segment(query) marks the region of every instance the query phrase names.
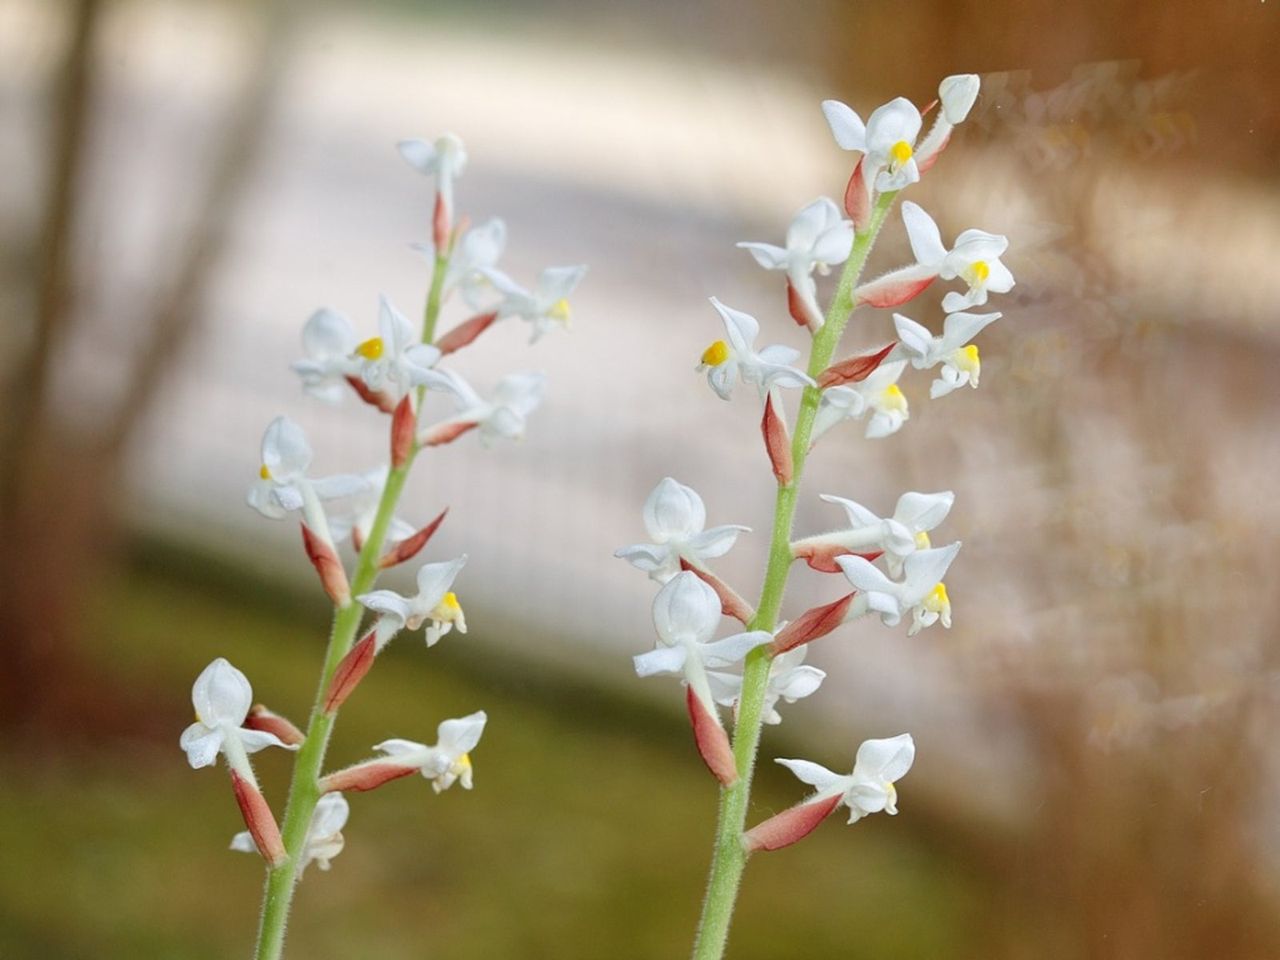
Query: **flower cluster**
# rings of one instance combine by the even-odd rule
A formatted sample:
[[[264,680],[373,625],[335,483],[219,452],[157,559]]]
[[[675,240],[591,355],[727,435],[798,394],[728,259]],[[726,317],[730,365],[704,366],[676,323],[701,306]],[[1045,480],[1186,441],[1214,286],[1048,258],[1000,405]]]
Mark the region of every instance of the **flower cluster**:
[[[455,184],[466,168],[467,154],[459,138],[447,134],[432,143],[414,140],[398,144],[405,161],[435,181],[431,241],[413,245],[431,262],[431,285],[422,322],[414,324],[384,296],[379,302],[376,330],[363,330],[332,308],[319,309],[302,325],[303,358],[292,364],[305,393],[332,404],[352,395],[370,407],[388,437],[386,460],[346,473],[325,476],[313,469],[315,454],[302,428],[286,416],[273,419],[263,436],[259,472],[248,493],[248,504],[270,520],[299,516],[304,549],[336,611],[319,696],[305,734],[280,715],[252,703],[252,690],[244,674],[220,657],[201,673],[192,690],[197,719],[180,738],[192,767],[209,766],[224,756],[248,831],[234,836],[232,849],[260,853],[271,867],[262,936],[281,937],[294,881],[313,860],[324,870],[343,848],[349,805],[342,792],[365,790],[418,771],[440,792],[459,782],[468,791],[473,785],[472,755],[488,720],[484,711],[439,723],[435,745],[390,738],[373,748],[380,756],[330,773],[322,773],[325,747],[338,710],[369,672],[378,653],[400,632],[423,629],[427,648],[451,632],[466,634],[467,621],[453,585],[466,564],[466,556],[420,565],[413,595],[372,587],[379,573],[417,558],[445,519],[447,509],[421,525],[398,516],[397,505],[416,457],[474,431],[481,443],[520,438],[544,394],[544,376],[537,372],[515,372],[500,379],[490,394],[482,394],[446,363],[505,317],[528,322],[534,340],[569,319],[568,299],[586,272],[582,266],[545,269],[531,292],[498,269],[508,230],[498,218],[468,230],[455,213]],[[247,755],[270,745],[299,751],[283,830],[259,788]],[[470,314],[442,335],[436,333],[442,307],[456,290]],[[433,419],[426,414],[437,399],[446,408]]]
[[[724,806],[740,791],[747,791],[761,725],[781,722],[780,706],[818,692],[826,674],[805,661],[808,645],[850,621],[874,614],[888,628],[907,620],[909,637],[935,624],[951,627],[952,612],[944,577],[961,548],[958,541],[935,547],[931,538],[946,521],[955,500],[951,491],[902,493],[890,514],[882,515],[848,497],[824,494],[821,499],[842,509],[845,522],[826,532],[792,537],[798,480],[812,447],[847,420],[864,421],[866,438],[884,439],[901,431],[911,414],[902,383],[909,371],[935,371],[928,395],[934,401],[981,379],[975,336],[1002,314],[970,312],[1015,284],[1002,260],[1007,238],[977,229],[963,230],[948,248],[934,220],[917,203],[903,202],[902,217],[915,261],[861,283],[866,259],[897,195],[929,172],[978,97],[977,76],[948,76],[939,87],[935,121],[922,138],[922,112],[902,97],[876,109],[865,122],[846,104],[826,100],[822,109],[838,146],[857,154],[841,205],[823,196],[807,204],[795,215],[782,244],[740,242],[762,268],[785,273],[785,311],[810,337],[808,365],[798,365],[802,351],[782,343],[758,347],[762,326],[754,316],[711,298],[725,332],[704,351],[697,366],[718,398],[732,400],[739,380],[758,388],[764,444],[779,490],[769,562],[759,603],[753,607],[710,568],[749,528],[735,523],[706,528],[707,510],[699,493],[669,477],[662,480],[645,501],[643,519],[650,541],[622,548],[618,555],[662,584],[652,608],[658,646],[634,658],[638,676],[675,675],[683,682],[696,748],[723,786],[720,830],[736,830],[746,851],[775,849],[800,840],[842,804],[849,809],[851,823],[873,812],[897,813],[896,781],[910,770],[916,750],[910,734],[863,742],[850,775],[840,775],[806,759],[778,760],[815,792],[808,799],[752,828],[725,822],[726,810],[745,811],[745,802]],[[897,309],[920,296],[936,282],[956,285],[941,297],[941,335],[902,313],[892,313],[892,342],[839,360],[833,359],[845,326],[857,308]],[[840,595],[787,621],[780,619],[783,590],[795,560],[842,583]],[[819,307],[817,277],[844,265],[827,311]],[[803,399],[789,423],[786,391],[803,390]],[[740,630],[718,638],[722,616],[740,620]],[[735,726],[731,742],[720,708],[730,708]],[[708,902],[716,899],[719,871],[714,871]],[[782,298],[769,312],[782,315]]]

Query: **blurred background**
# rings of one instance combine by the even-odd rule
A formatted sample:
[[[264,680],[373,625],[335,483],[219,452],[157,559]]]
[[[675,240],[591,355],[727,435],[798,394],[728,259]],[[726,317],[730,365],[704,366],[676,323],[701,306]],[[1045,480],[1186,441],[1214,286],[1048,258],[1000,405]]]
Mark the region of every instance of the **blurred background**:
[[[705,879],[716,793],[692,747],[674,682],[635,680],[629,655],[650,648],[652,585],[610,553],[643,538],[643,497],[668,473],[703,493],[711,522],[754,526],[717,569],[748,596],[757,595],[773,501],[753,403],[721,404],[691,368],[720,329],[707,295],[758,315],[767,341],[802,344],[775,282],[732,243],[781,239],[792,213],[818,194],[840,197],[849,170],[817,107],[828,96],[867,112],[896,94],[927,104],[947,73],[981,72],[984,95],[933,173],[910,192],[951,236],[971,225],[1007,235],[1017,286],[982,339],[983,386],[931,404],[924,374],[906,382],[912,421],[892,439],[868,443],[855,425],[829,435],[810,461],[796,532],[819,532],[841,519],[816,494],[836,493],[888,513],[900,491],[955,489],[958,504],[940,534],[966,541],[949,581],[956,626],[911,638],[863,620],[814,645],[827,684],[766,734],[753,822],[799,799],[798,783],[767,758],[800,755],[846,770],[861,739],[912,731],[920,753],[900,792],[903,817],[824,827],[804,844],[751,862],[731,957],[1268,958],[1280,956],[1280,840],[1278,506],[1280,143],[1277,4],[979,2],[291,3],[275,0],[0,0],[0,309],[0,526],[0,852],[0,957],[219,957],[249,954],[260,890],[260,864],[225,848],[240,819],[221,775],[191,771],[176,746],[198,670],[222,654],[248,673],[258,699],[303,723],[312,697],[329,613],[288,523],[267,522],[243,505],[265,424],[284,412],[308,428],[322,473],[365,469],[383,455],[385,423],[367,407],[306,399],[289,369],[310,311],[329,305],[371,330],[379,292],[417,314],[429,269],[408,244],[429,238],[430,185],[395,155],[397,139],[455,131],[472,154],[458,203],[476,222],[500,214],[509,224],[508,272],[528,284],[546,264],[590,263],[570,331],[529,347],[516,323],[489,332],[456,366],[485,388],[510,369],[545,369],[551,389],[524,442],[483,451],[471,437],[419,460],[402,512],[418,523],[452,507],[428,559],[471,555],[458,587],[472,629],[425,654],[415,639],[394,645],[342,714],[330,760],[345,765],[389,735],[432,741],[437,721],[484,707],[490,717],[471,795],[406,780],[353,800],[346,853],[302,883],[291,928],[291,957],[677,957],[687,953]],[[796,568],[788,613],[842,592],[832,578]],[[848,351],[888,339],[889,314],[869,310],[849,326]],[[289,761],[267,752],[257,764],[269,797],[282,803]],[[895,214],[871,268],[895,267],[908,252]],[[929,291],[907,311],[937,329],[941,291]]]

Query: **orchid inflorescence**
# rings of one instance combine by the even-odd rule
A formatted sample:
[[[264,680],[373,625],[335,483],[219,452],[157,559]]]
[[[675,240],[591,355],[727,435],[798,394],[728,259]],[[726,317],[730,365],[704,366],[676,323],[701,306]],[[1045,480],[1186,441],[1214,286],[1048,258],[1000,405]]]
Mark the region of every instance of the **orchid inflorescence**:
[[[381,652],[400,632],[422,630],[428,649],[450,632],[466,633],[467,621],[453,587],[466,562],[466,556],[420,566],[413,596],[372,588],[379,572],[414,560],[444,521],[447,509],[420,526],[403,519],[395,512],[411,467],[421,451],[450,444],[473,430],[482,445],[523,436],[528,418],[542,400],[545,378],[535,371],[504,376],[487,397],[441,363],[507,317],[528,322],[534,340],[569,322],[569,298],[586,271],[584,266],[547,268],[530,292],[497,267],[506,243],[506,224],[496,218],[471,229],[455,213],[454,187],[468,160],[460,139],[448,133],[434,141],[408,140],[397,145],[404,160],[436,183],[430,243],[413,244],[431,263],[431,284],[421,325],[412,323],[385,297],[379,301],[377,331],[362,331],[335,310],[321,308],[306,321],[302,331],[304,357],[292,365],[306,393],[333,404],[352,394],[379,413],[389,434],[387,461],[356,473],[322,476],[312,471],[314,453],[301,426],[283,415],[270,422],[262,439],[260,470],[248,493],[248,504],[272,520],[299,516],[304,550],[336,612],[313,711],[305,731],[254,701],[247,677],[221,657],[201,672],[192,690],[197,719],[180,738],[192,767],[210,766],[224,755],[247,830],[233,837],[231,849],[262,854],[269,869],[256,957],[279,958],[293,890],[306,865],[314,861],[324,870],[343,848],[349,805],[342,791],[364,791],[412,773],[421,773],[438,793],[458,783],[467,791],[473,786],[472,754],[488,720],[484,711],[439,723],[435,745],[391,738],[373,747],[380,755],[341,770],[322,774],[326,749],[339,708],[353,694]],[[283,826],[279,825],[255,778],[248,755],[271,745],[298,751]],[[457,291],[471,315],[442,335],[435,333],[443,303]],[[429,400],[439,394],[454,412],[428,420]],[[353,566],[342,560],[344,543],[355,553]]]
[[[785,272],[785,296],[772,311],[787,314],[811,336],[807,367],[795,366],[801,351],[782,344],[757,345],[762,326],[754,316],[711,298],[725,332],[702,353],[697,367],[718,397],[731,400],[739,383],[757,388],[764,446],[778,486],[771,546],[759,603],[754,607],[710,568],[749,528],[737,524],[706,528],[707,508],[697,492],[667,476],[651,492],[642,511],[649,540],[616,552],[661,585],[652,609],[659,645],[634,658],[637,674],[680,677],[697,750],[721,785],[720,814],[709,886],[694,952],[695,960],[722,957],[743,867],[750,852],[785,847],[804,838],[840,806],[848,807],[850,824],[874,812],[897,813],[896,783],[914,761],[915,745],[910,734],[867,740],[857,749],[853,772],[842,776],[806,759],[777,760],[815,792],[789,809],[746,829],[750,785],[763,725],[781,722],[780,705],[817,693],[827,675],[804,661],[808,645],[849,621],[874,614],[889,628],[907,620],[909,637],[937,623],[951,627],[951,605],[943,578],[961,548],[959,542],[934,547],[930,535],[945,521],[955,499],[951,492],[905,492],[887,517],[843,496],[821,496],[844,512],[845,522],[834,530],[792,539],[793,519],[803,467],[812,446],[848,420],[863,421],[865,437],[879,440],[899,432],[910,418],[908,399],[899,383],[908,370],[936,370],[928,393],[933,400],[980,381],[980,358],[973,337],[1002,314],[969,312],[1015,284],[1002,260],[1007,238],[972,228],[961,233],[948,249],[934,220],[918,205],[904,201],[901,212],[915,261],[862,283],[860,274],[896,196],[928,172],[978,98],[979,77],[959,74],[941,81],[933,126],[922,139],[922,112],[902,97],[880,107],[865,122],[845,104],[829,99],[821,106],[838,146],[856,154],[841,206],[824,196],[800,208],[781,245],[740,242],[762,268]],[[937,281],[959,281],[941,300],[942,332],[900,313],[893,313],[894,341],[840,360],[832,359],[846,325],[857,306],[896,310],[922,294]],[[845,583],[840,596],[786,621],[779,619],[786,583],[795,560]],[[819,308],[815,277],[844,264],[827,312]],[[791,426],[783,400],[788,389],[803,390]],[[740,621],[740,630],[717,640],[722,615]],[[731,740],[720,708],[729,707],[734,721]]]

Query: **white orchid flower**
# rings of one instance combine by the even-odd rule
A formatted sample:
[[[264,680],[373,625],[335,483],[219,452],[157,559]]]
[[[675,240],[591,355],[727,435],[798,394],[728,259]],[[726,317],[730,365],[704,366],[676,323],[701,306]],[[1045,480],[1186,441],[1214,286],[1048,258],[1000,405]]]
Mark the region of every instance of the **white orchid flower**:
[[[432,143],[417,139],[402,140],[396,146],[405,161],[425,175],[434,177],[437,185],[437,201],[433,218],[433,239],[438,249],[446,248],[454,217],[454,180],[464,172],[467,161],[467,154],[461,139],[447,132]]]
[[[804,663],[809,648],[803,645],[774,657],[771,661],[769,677],[762,709],[763,723],[779,725],[782,719],[776,708],[778,701],[783,700],[789,704],[815,693],[826,677],[826,672]],[[708,670],[708,677],[716,703],[737,708],[741,693],[743,679],[741,675]]]
[[[741,242],[736,245],[749,251],[759,265],[766,269],[786,271],[790,289],[799,300],[804,314],[794,319],[815,329],[823,323],[822,312],[817,301],[814,271],[826,276],[831,265],[842,263],[849,257],[854,237],[853,222],[844,218],[835,202],[825,197],[821,197],[806,206],[796,215],[787,231],[785,248],[766,243]]]
[[[312,862],[316,862],[320,870],[330,870],[330,861],[342,852],[345,842],[341,831],[349,817],[349,805],[342,793],[329,793],[320,798],[313,812],[299,860],[297,876],[301,878],[306,868]],[[240,852],[257,853],[257,848],[249,831],[242,831],[232,838],[230,849]]]
[[[555,327],[568,328],[571,318],[569,298],[588,270],[585,265],[564,267],[553,267],[543,270],[534,291],[530,292],[503,273],[492,268],[483,272],[503,298],[497,307],[499,317],[516,316],[530,323],[532,328],[530,342],[536,342],[547,332]]]
[[[902,575],[904,561],[918,550],[929,549],[931,545],[928,533],[944,521],[954,502],[954,493],[949,490],[930,494],[907,492],[899,498],[892,516],[884,519],[854,501],[831,495],[821,494],[821,500],[843,507],[848,520],[847,528],[794,541],[792,551],[798,557],[810,556],[820,552],[829,552],[836,556],[854,552],[861,553],[884,552],[892,577]]]
[[[496,439],[519,439],[523,437],[529,416],[542,402],[545,391],[545,375],[537,372],[515,373],[502,378],[495,387],[491,399],[485,401],[456,371],[440,370],[441,384],[454,398],[458,413],[453,417],[429,427],[419,435],[419,443],[432,446],[450,442],[471,429],[476,429],[483,446],[490,446]]]
[[[301,510],[307,527],[329,545],[333,543],[322,501],[352,495],[366,488],[366,480],[355,475],[337,475],[325,478],[309,478],[307,473],[313,458],[313,452],[301,427],[289,418],[281,416],[271,422],[264,434],[261,450],[261,464],[258,480],[251,486],[247,499],[248,504],[270,519],[283,519],[290,512]]]
[[[416,630],[428,623],[425,635],[427,646],[432,646],[455,626],[461,634],[466,632],[465,616],[456,596],[451,589],[453,582],[465,564],[467,559],[465,555],[450,561],[427,564],[420,568],[416,576],[418,591],[413,597],[405,597],[391,590],[383,589],[359,595],[357,601],[378,615],[376,626],[376,647],[380,650],[401,629]]]
[[[293,363],[291,367],[301,377],[305,392],[330,403],[339,402],[347,392],[346,378],[360,373],[360,360],[353,355],[357,345],[357,336],[350,322],[342,314],[327,308],[315,311],[304,325],[302,333],[303,346],[306,358]]]
[[[842,102],[834,100],[823,101],[822,108],[836,142],[842,149],[864,153],[864,179],[869,186],[880,192],[899,190],[919,180],[919,172],[915,155],[915,145],[922,123],[919,111],[909,100],[899,97],[873,111],[865,125],[856,112]]]
[[[489,306],[488,300],[496,291],[486,271],[495,270],[505,249],[507,237],[507,227],[503,220],[495,217],[480,225],[467,230],[462,236],[455,249],[443,282],[444,291],[460,290],[466,302],[474,309],[481,310]]]
[[[815,788],[816,794],[805,802],[810,804],[840,796],[840,803],[848,807],[850,825],[870,813],[885,812],[894,816],[897,812],[897,792],[895,784],[911,769],[915,754],[914,742],[910,734],[902,734],[892,738],[867,740],[858,748],[854,769],[850,775],[840,775],[814,762],[797,759],[778,759],[774,761],[786,767],[803,782]]]
[[[905,356],[915,369],[929,369],[942,363],[939,378],[933,381],[930,392],[931,399],[937,399],[967,384],[974,388],[978,387],[981,367],[978,347],[968,342],[988,325],[1002,316],[1000,312],[981,314],[955,312],[946,316],[942,336],[934,337],[926,327],[900,314],[893,314],[899,342],[894,355]]]
[[[750,528],[739,525],[722,525],[705,530],[706,510],[702,498],[692,489],[669,477],[660,481],[645,501],[643,512],[644,527],[654,542],[623,547],[614,556],[624,559],[660,583],[665,583],[681,571],[681,559],[701,569],[708,560],[723,556],[732,547],[739,533],[749,532]]]
[[[947,76],[938,87],[940,110],[933,126],[916,151],[920,172],[926,172],[936,160],[938,155],[947,144],[954,128],[966,119],[976,100],[980,87],[980,78],[973,74]]]
[[[759,333],[759,322],[748,314],[728,307],[713,297],[710,301],[723,319],[728,340],[716,340],[704,351],[696,370],[706,372],[709,385],[723,400],[729,400],[738,378],[758,386],[762,399],[772,386],[791,387],[813,386],[815,381],[791,365],[800,355],[799,351],[782,345],[770,345],[756,353],[754,342]]]
[[[633,657],[637,676],[680,675],[710,716],[715,716],[715,702],[707,675],[707,667],[722,669],[741,662],[750,651],[773,640],[772,634],[766,631],[750,631],[712,641],[722,615],[721,601],[715,591],[693,573],[688,571],[678,574],[665,584],[654,600],[653,622],[660,641],[656,649]]]
[[[351,495],[347,511],[329,517],[330,530],[335,540],[339,542],[350,536],[357,550],[367,541],[377,516],[390,468],[384,465],[359,475],[364,485]],[[388,526],[387,537],[390,541],[400,541],[416,533],[415,527],[397,515],[393,515]]]
[[[415,387],[427,385],[440,389],[442,383],[439,373],[432,369],[441,357],[440,351],[433,346],[421,342],[416,330],[385,296],[380,298],[379,335],[361,342],[353,350],[359,365],[359,375],[371,392],[387,394],[396,402]]]
[[[878,439],[891,435],[901,428],[910,415],[907,399],[897,384],[907,365],[906,361],[883,362],[863,380],[851,385],[829,387],[823,391],[813,433],[815,440],[828,430],[847,419],[860,420],[870,413],[865,433],[867,438]]]
[[[967,293],[948,292],[941,303],[945,312],[951,313],[986,304],[989,292],[1006,293],[1014,287],[1015,281],[1011,273],[999,259],[1008,247],[1008,238],[976,229],[969,229],[960,233],[950,251],[944,245],[936,222],[917,204],[907,201],[902,204],[902,214],[911,247],[917,261],[917,267],[905,269],[937,276],[944,280],[961,279],[968,285]]]
[[[287,745],[274,734],[259,730],[248,729],[243,726],[253,700],[252,689],[245,675],[223,658],[217,658],[200,673],[192,688],[192,699],[197,719],[182,732],[180,743],[192,768],[197,769],[215,764],[219,752],[225,756],[228,766],[250,784],[257,785],[246,755],[271,746],[297,750],[297,745]]]
[[[908,612],[912,615],[912,623],[907,636],[913,636],[940,619],[945,629],[951,627],[951,609],[943,578],[962,545],[958,541],[944,547],[917,551],[908,556],[903,563],[904,580],[894,581],[866,559],[855,555],[839,556],[834,559],[850,583],[859,591],[849,609],[848,619],[872,612],[879,613],[884,625],[895,627]]]
[[[445,720],[438,727],[436,745],[430,746],[403,739],[390,739],[378,744],[373,748],[387,755],[389,761],[373,761],[373,763],[386,762],[418,770],[424,778],[432,781],[433,790],[438,793],[448,789],[456,782],[469,791],[473,786],[473,768],[469,753],[476,748],[482,736],[488,717],[482,710],[462,718]]]

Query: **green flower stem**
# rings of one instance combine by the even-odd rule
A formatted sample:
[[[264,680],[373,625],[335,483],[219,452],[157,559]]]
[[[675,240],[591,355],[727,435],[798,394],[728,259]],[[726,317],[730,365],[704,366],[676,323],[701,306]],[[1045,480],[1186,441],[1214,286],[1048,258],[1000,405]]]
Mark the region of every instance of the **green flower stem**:
[[[337,712],[325,713],[322,708],[333,674],[356,640],[364,608],[353,600],[336,609],[321,676],[304,741],[298,753],[290,785],[282,836],[288,858],[282,866],[268,869],[255,960],[278,960],[282,955],[285,931],[308,827],[320,796],[318,783]],[[350,588],[353,597],[369,591],[376,580],[386,536],[418,449],[415,444],[404,464],[389,471],[372,529],[360,552]],[[423,341],[432,342],[439,314],[443,280],[449,257],[437,254],[425,312]]]
[[[693,953],[694,960],[720,960],[724,955],[734,906],[747,856],[742,840],[759,742],[771,660],[768,646],[753,650],[746,659],[737,721],[734,732],[733,749],[739,779],[731,786],[722,788],[711,870]],[[760,602],[748,629],[772,631],[776,628],[792,561],[790,542],[799,484],[811,443],[813,425],[821,397],[821,390],[810,386],[804,390],[792,444],[793,474],[790,483],[778,485],[769,557]],[[843,269],[824,324],[813,339],[807,372],[815,380],[829,365],[854,308],[853,291],[897,192],[880,195],[866,230],[856,235],[851,253]]]

